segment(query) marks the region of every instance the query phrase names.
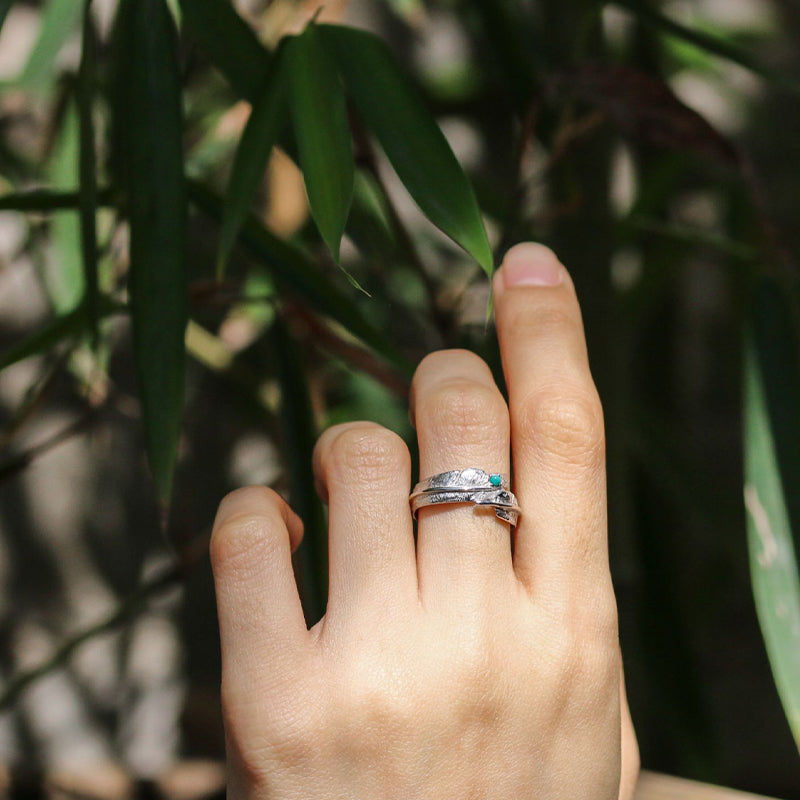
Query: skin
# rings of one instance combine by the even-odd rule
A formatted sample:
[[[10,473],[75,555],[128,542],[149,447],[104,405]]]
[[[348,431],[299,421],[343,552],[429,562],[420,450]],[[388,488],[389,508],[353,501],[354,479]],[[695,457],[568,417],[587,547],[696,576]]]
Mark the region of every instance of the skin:
[[[419,440],[421,476],[472,466],[508,474],[513,454],[514,489],[523,512],[512,547],[509,527],[489,511],[464,504],[420,509],[417,544],[407,501],[412,478],[408,449],[397,435],[371,422],[338,424],[321,435],[313,457],[319,490],[330,509],[330,583],[327,613],[311,630],[306,628],[290,559],[302,536],[302,523],[277,494],[261,486],[238,490],[222,500],[210,544],[218,604],[223,665],[222,692],[229,761],[229,797],[238,800],[395,800],[526,800],[625,800],[632,797],[640,762],[622,679],[616,603],[608,566],[603,413],[589,369],[580,312],[572,281],[551,250],[526,242],[511,249],[494,279],[496,319],[509,398],[506,404],[485,362],[467,350],[433,352],[418,365],[409,407]]]

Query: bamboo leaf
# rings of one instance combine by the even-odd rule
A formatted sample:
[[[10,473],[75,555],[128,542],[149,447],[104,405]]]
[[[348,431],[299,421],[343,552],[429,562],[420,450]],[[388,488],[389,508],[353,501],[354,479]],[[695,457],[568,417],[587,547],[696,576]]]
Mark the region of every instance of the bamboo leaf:
[[[744,49],[718,36],[683,25],[657,11],[640,0],[612,0],[613,4],[624,8],[636,16],[644,23],[652,28],[683,40],[703,50],[733,62],[758,75],[776,86],[795,95],[800,94],[800,87],[796,81],[790,80],[760,63]]]
[[[81,12],[81,4],[72,0],[49,0],[44,7],[39,35],[23,70],[16,83],[26,88],[40,91],[46,89],[54,78],[54,63],[62,48],[79,23]]]
[[[220,236],[217,264],[217,276],[221,279],[224,275],[225,267],[238,235],[247,217],[279,131],[285,106],[284,46],[279,48],[271,68],[257,97],[237,149],[226,192]]]
[[[756,291],[752,321],[745,338],[744,395],[745,500],[752,584],[759,619],[776,686],[796,743],[800,748],[800,579],[798,575],[797,554],[792,532],[792,516],[797,527],[800,498],[800,429],[797,424],[797,410],[800,406],[800,343],[789,313],[786,300],[774,286],[764,283]]]
[[[117,27],[120,89],[117,110],[123,116],[117,129],[124,131],[121,141],[130,219],[130,289],[135,357],[139,379],[147,451],[160,499],[166,505],[170,497],[183,407],[185,355],[184,338],[187,321],[187,267],[186,244],[187,202],[183,172],[181,91],[177,57],[177,42],[172,18],[164,0],[123,0]]]
[[[182,15],[182,25],[200,45],[238,94],[253,102],[259,95],[263,82],[270,68],[271,56],[248,25],[237,13],[229,0],[180,0]]]
[[[344,92],[334,63],[320,36],[317,26],[311,22],[302,34],[290,40],[286,49],[290,79],[292,115],[299,156],[312,215],[321,234],[334,259],[338,262],[341,239],[352,202],[354,177],[353,151]]]
[[[58,214],[49,221],[49,231],[53,254],[44,263],[43,281],[53,308],[58,314],[72,312],[84,297],[85,284],[81,254],[81,232],[79,218],[73,214]],[[79,182],[79,118],[74,105],[71,101],[65,112],[48,167],[49,181],[54,190],[71,189]]]
[[[245,222],[240,235],[241,246],[260,263],[266,266],[279,289],[292,292],[300,297],[314,309],[339,323],[351,334],[357,337],[381,355],[403,375],[411,375],[411,366],[382,332],[365,319],[358,306],[320,271],[304,252],[296,246],[273,235],[251,214]],[[192,202],[213,219],[220,220],[224,212],[221,200],[203,185],[195,181],[189,181],[189,191]]]
[[[94,95],[96,71],[96,33],[91,14],[92,0],[85,0],[84,9],[81,62],[79,69],[77,93],[79,114],[79,163],[80,185],[79,193],[81,246],[87,312],[95,343],[98,337],[98,264],[96,224],[97,196],[95,154],[95,131],[93,117]]]
[[[318,25],[319,30],[331,48],[348,90],[365,121],[375,134],[398,175],[415,201],[430,220],[474,257],[489,275],[493,269],[492,255],[473,189],[446,140],[421,98],[400,68],[386,45],[374,35],[358,29],[332,25]]]

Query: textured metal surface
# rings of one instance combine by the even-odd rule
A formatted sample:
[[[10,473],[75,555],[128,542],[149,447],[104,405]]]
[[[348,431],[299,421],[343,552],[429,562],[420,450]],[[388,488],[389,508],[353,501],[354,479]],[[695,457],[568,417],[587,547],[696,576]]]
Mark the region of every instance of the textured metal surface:
[[[410,496],[411,509],[415,518],[420,508],[434,505],[464,503],[493,507],[496,517],[516,527],[521,513],[516,498],[510,490],[508,476],[500,473],[488,473],[476,467],[439,473],[416,484]],[[495,485],[499,476],[499,485]]]

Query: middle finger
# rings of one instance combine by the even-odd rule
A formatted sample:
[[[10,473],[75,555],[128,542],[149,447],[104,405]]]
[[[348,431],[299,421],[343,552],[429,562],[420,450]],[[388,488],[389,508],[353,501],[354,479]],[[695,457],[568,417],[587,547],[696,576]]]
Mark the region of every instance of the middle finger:
[[[510,426],[507,406],[485,362],[473,353],[463,350],[446,350],[428,355],[418,366],[412,385],[411,412],[417,431],[420,454],[420,480],[445,471],[477,467],[489,473],[509,473]],[[497,592],[504,580],[507,586],[514,577],[509,524],[496,518],[492,508],[459,503],[421,508],[418,514],[417,558],[420,595],[424,603],[431,604],[467,597],[478,599]]]

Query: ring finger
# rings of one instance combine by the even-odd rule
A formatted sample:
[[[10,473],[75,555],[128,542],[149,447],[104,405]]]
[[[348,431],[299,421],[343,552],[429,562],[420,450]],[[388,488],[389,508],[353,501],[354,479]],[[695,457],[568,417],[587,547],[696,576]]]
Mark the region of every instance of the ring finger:
[[[491,473],[509,473],[509,411],[487,365],[476,354],[463,350],[437,351],[426,357],[417,368],[412,385],[411,412],[417,431],[420,453],[420,480],[445,471],[476,467]],[[426,605],[456,601],[469,597],[480,603],[489,592],[494,596],[503,584],[510,585],[514,576],[511,554],[509,525],[497,519],[492,508],[460,503],[420,508],[418,515],[417,559],[420,597]]]

